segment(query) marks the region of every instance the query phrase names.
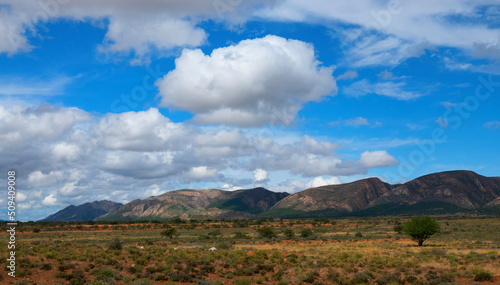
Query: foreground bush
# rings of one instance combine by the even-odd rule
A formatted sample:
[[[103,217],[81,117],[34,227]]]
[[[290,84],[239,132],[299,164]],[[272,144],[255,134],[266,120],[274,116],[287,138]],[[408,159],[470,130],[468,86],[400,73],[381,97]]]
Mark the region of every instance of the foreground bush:
[[[473,269],[474,277],[473,281],[491,281],[493,278],[493,274],[483,269],[475,269],[474,271]]]
[[[175,228],[170,228],[165,230],[160,233],[163,236],[165,236],[171,239],[177,235],[177,229]]]
[[[121,241],[117,238],[115,238],[110,242],[109,247],[109,249],[114,250],[120,250],[122,249],[122,245]]]
[[[261,238],[271,239],[276,237],[276,234],[272,228],[267,227],[265,228],[259,229],[257,230]]]

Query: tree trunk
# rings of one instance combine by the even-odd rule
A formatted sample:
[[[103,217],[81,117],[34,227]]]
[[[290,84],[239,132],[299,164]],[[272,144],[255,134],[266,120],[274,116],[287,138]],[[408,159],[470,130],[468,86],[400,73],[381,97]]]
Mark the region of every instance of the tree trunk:
[[[424,242],[424,240],[423,239],[419,239],[418,242],[418,246],[422,246]]]

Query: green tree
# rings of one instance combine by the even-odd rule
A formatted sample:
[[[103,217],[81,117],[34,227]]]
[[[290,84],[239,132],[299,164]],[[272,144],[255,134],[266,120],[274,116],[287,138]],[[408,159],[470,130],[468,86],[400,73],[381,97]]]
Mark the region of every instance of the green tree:
[[[161,232],[161,235],[164,236],[169,237],[167,238],[172,238],[177,235],[177,229],[175,228],[169,228]]]
[[[302,229],[300,232],[301,237],[306,238],[312,236],[313,232],[311,229],[307,228],[306,229]]]
[[[285,229],[283,233],[284,233],[285,237],[289,239],[293,239],[295,235],[294,231],[291,229]]]
[[[404,226],[400,224],[397,225],[393,227],[395,228],[393,228],[394,232],[399,233],[397,234],[402,234],[403,232],[403,230]]]
[[[263,238],[271,239],[276,237],[276,234],[272,228],[266,227],[265,228],[259,229],[257,230],[259,234],[260,237]]]
[[[440,226],[435,219],[428,216],[424,216],[420,217],[412,217],[410,221],[405,224],[403,228],[403,232],[408,235],[414,240],[418,242],[418,246],[422,246],[425,240],[429,239],[429,238],[440,230]]]

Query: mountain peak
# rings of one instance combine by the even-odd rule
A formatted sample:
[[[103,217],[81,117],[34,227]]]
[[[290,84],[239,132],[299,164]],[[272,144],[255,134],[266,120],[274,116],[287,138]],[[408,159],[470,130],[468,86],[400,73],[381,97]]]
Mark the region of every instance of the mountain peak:
[[[110,201],[106,200],[96,201],[85,203],[79,206],[71,205],[41,220],[50,222],[55,221],[63,221],[67,222],[72,221],[85,221],[94,220],[99,217],[112,211],[116,210],[118,207],[123,205],[123,204]]]

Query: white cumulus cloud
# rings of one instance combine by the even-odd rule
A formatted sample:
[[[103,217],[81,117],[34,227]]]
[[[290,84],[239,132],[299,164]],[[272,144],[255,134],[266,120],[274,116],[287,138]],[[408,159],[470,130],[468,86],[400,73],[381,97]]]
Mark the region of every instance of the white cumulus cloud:
[[[315,177],[313,180],[309,182],[311,187],[311,188],[323,186],[328,185],[335,185],[340,184],[343,182],[337,177],[333,177],[325,178],[322,176],[318,176],[320,177]]]
[[[294,191],[324,184],[335,184],[339,182],[335,176],[366,174],[370,167],[381,167],[395,163],[385,151],[363,153],[360,160],[347,159],[335,152],[339,145],[331,141],[273,128],[259,129],[240,129],[232,127],[199,126],[172,122],[155,108],[145,111],[95,116],[75,108],[56,108],[46,104],[34,108],[16,105],[8,108],[0,107],[0,129],[5,137],[0,145],[1,167],[5,169],[20,169],[18,180],[27,182],[23,194],[19,196],[25,206],[22,210],[44,214],[30,214],[33,219],[46,217],[51,206],[61,206],[105,199],[124,202],[183,187],[199,188],[201,184],[216,188],[233,189],[255,186],[274,187],[278,180],[289,179],[296,181],[300,178],[307,181],[280,185],[281,189],[288,187],[285,191]],[[22,122],[36,126],[21,126]]]
[[[60,19],[84,22],[96,25],[106,30],[105,38],[99,47],[99,51],[113,55],[132,55],[131,64],[139,64],[148,63],[152,55],[164,56],[174,49],[180,47],[194,47],[204,44],[208,34],[197,25],[201,22],[210,19],[223,19],[228,25],[242,23],[254,9],[254,7],[261,4],[264,0],[250,0],[242,2],[234,1],[221,1],[224,5],[220,5],[218,1],[178,0],[161,1],[97,0],[56,0],[50,1],[12,0],[0,0],[0,53],[14,54],[18,52],[28,51],[32,49],[26,34],[37,34],[39,30],[43,30],[45,23]],[[275,1],[265,1],[269,3]]]
[[[361,158],[360,161],[363,166],[368,168],[381,167],[385,167],[399,164],[398,160],[389,154],[385,151],[366,151],[361,154]]]
[[[268,178],[268,174],[265,170],[261,169],[257,169],[253,172],[254,176],[254,180],[257,181],[263,181],[267,179]]]
[[[321,67],[315,56],[313,47],[307,43],[269,35],[263,38],[242,41],[238,44],[213,50],[210,55],[206,55],[200,50],[191,50],[185,49],[180,57],[176,59],[176,67],[157,83],[162,98],[160,106],[190,111],[195,115],[192,121],[202,124],[222,124],[247,127],[258,126],[270,123],[288,125],[293,121],[302,104],[311,101],[319,101],[325,96],[334,96],[337,90],[331,67]]]
[[[17,191],[16,194],[16,202],[23,202],[27,200],[27,195],[26,195],[22,192]]]
[[[41,202],[42,205],[47,206],[52,206],[57,205],[57,201],[58,201],[54,194],[51,194],[43,198],[43,200]]]
[[[188,173],[189,177],[196,179],[201,179],[213,177],[217,174],[217,170],[215,169],[210,169],[206,166],[199,166],[195,167],[192,167]]]
[[[60,172],[52,171],[46,174],[42,173],[42,172],[38,170],[29,174],[28,179],[29,184],[34,187],[43,187],[50,186],[57,182],[61,177],[62,173]]]

